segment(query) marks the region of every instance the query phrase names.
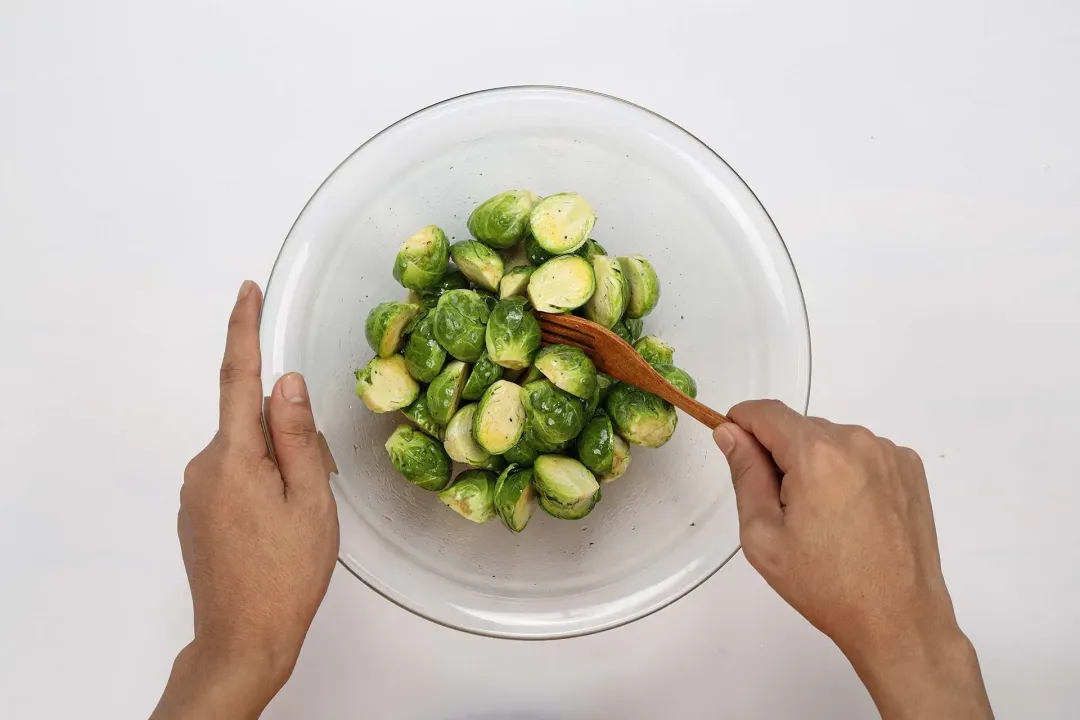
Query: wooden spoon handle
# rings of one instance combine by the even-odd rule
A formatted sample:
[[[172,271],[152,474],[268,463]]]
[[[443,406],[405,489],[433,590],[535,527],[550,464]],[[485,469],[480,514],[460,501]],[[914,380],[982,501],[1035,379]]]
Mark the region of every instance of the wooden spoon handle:
[[[730,422],[727,417],[698,401],[684,394],[653,370],[649,376],[649,383],[655,387],[645,388],[671,403],[709,428],[714,429],[721,424]]]

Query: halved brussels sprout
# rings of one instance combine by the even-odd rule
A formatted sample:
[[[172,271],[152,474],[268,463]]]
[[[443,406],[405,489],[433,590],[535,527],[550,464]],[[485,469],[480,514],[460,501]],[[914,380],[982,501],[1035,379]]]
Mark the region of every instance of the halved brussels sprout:
[[[536,509],[536,494],[532,484],[532,471],[528,469],[514,471],[512,464],[498,477],[495,488],[495,510],[508,528],[515,533],[522,532]]]
[[[494,363],[513,370],[525,368],[531,364],[541,342],[541,331],[538,323],[527,307],[527,299],[520,297],[509,297],[499,301],[488,321],[485,342],[488,354]]]
[[[619,258],[623,272],[628,281],[630,289],[630,299],[627,307],[626,314],[629,318],[642,318],[654,309],[660,297],[660,285],[658,277],[651,264],[643,257],[639,255]]]
[[[603,476],[612,472],[614,459],[614,430],[611,420],[603,410],[597,412],[587,424],[577,439],[577,454],[579,459],[587,468],[598,476]]]
[[[596,221],[595,211],[587,201],[576,193],[559,193],[545,198],[533,208],[529,222],[529,232],[543,249],[556,255],[575,252],[586,241]]]
[[[435,421],[428,407],[425,393],[420,393],[415,401],[407,407],[402,409],[402,413],[420,429],[434,438],[441,441],[443,437],[443,427]]]
[[[580,433],[586,422],[584,405],[579,399],[557,388],[548,379],[531,383],[523,388],[523,403],[530,426],[539,440],[548,445],[558,445],[569,441]]]
[[[618,433],[631,443],[648,447],[659,447],[665,444],[674,433],[677,422],[677,415],[673,406],[656,395],[626,383],[619,383],[609,394],[606,404],[608,412]]]
[[[420,311],[420,307],[406,302],[393,301],[380,304],[370,311],[365,324],[366,338],[371,348],[382,358],[389,358],[400,349],[407,328]]]
[[[536,458],[541,454],[541,451],[532,445],[526,435],[530,430],[526,422],[526,428],[518,442],[503,454],[504,459],[509,463],[522,467],[531,467]]]
[[[600,483],[606,483],[617,479],[625,473],[629,466],[631,458],[630,449],[628,443],[620,435],[614,434],[614,448],[612,468],[610,472],[599,477]]]
[[[438,491],[444,489],[451,481],[451,462],[443,447],[429,436],[407,424],[398,425],[385,444],[385,448],[395,469],[416,485],[427,490]]]
[[[446,425],[458,410],[460,400],[466,381],[466,375],[468,367],[464,362],[455,361],[448,364],[429,385],[426,392],[427,406],[432,417],[439,425]]]
[[[492,470],[497,472],[502,470],[506,465],[500,456],[493,456],[476,443],[473,434],[473,426],[478,405],[473,403],[460,408],[447,425],[444,432],[444,446],[449,457],[458,462],[475,467]]]
[[[536,269],[530,266],[520,266],[511,269],[504,274],[500,282],[499,292],[500,298],[506,298],[516,296],[525,297],[530,278]]]
[[[495,494],[496,474],[486,470],[466,470],[459,474],[452,484],[438,494],[439,499],[452,509],[467,519],[477,523],[483,523],[495,516]]]
[[[509,381],[499,380],[490,386],[483,394],[474,417],[473,436],[479,445],[493,455],[501,455],[515,446],[521,438],[525,424],[525,411],[522,402],[522,387]]]
[[[527,229],[530,215],[534,207],[541,201],[541,197],[527,190],[511,190],[500,193],[480,204],[470,215],[467,222],[468,228],[473,237],[494,249],[507,249],[521,241]]]
[[[449,252],[457,266],[466,277],[476,285],[488,291],[497,292],[504,270],[502,258],[492,249],[479,241],[471,240],[457,242],[450,246]]]
[[[476,363],[469,374],[462,393],[462,399],[472,401],[480,399],[486,389],[493,383],[503,377],[503,368],[492,361],[486,353]]]
[[[574,252],[588,260],[589,260],[598,255],[607,255],[606,251],[602,245],[593,239],[588,239],[582,246]]]
[[[634,348],[649,364],[662,363],[673,363],[674,348],[659,338],[654,336],[647,336],[637,340],[634,344]]]
[[[624,315],[629,299],[629,285],[622,272],[619,260],[603,255],[595,255],[590,260],[596,281],[595,292],[584,306],[585,317],[607,328],[611,328]]]
[[[450,268],[442,278],[435,284],[417,293],[422,304],[429,309],[435,308],[440,297],[447,291],[457,289],[469,289],[470,285],[468,279],[457,268]]]
[[[603,373],[597,372],[597,384],[599,392],[599,399],[601,402],[605,401],[610,390],[617,381]]]
[[[696,382],[687,372],[670,363],[662,362],[657,363],[652,363],[653,368],[658,372],[670,383],[686,395],[692,398],[696,398],[697,392]]]
[[[407,407],[416,400],[420,392],[420,387],[408,372],[404,358],[398,354],[388,358],[374,357],[365,367],[355,372],[356,381],[355,392],[369,409],[377,413],[389,412]]]
[[[542,248],[531,234],[527,233],[523,245],[524,251],[529,263],[534,267],[538,267],[552,258],[553,254],[548,252]]]
[[[632,344],[632,335],[622,320],[615,323],[610,329],[623,340]]]
[[[600,488],[593,474],[580,462],[568,457],[557,455],[541,455],[536,460],[533,467],[533,483],[540,500],[541,507],[547,512],[555,517],[563,519],[578,519],[588,514],[599,500]]]
[[[638,318],[623,317],[623,323],[625,324],[627,331],[632,339],[629,341],[632,345],[642,336],[644,323],[642,319]]]
[[[588,400],[595,394],[597,387],[597,373],[594,363],[581,349],[567,345],[555,344],[544,347],[536,356],[534,366],[557,387],[577,397]]]
[[[433,331],[436,341],[455,358],[467,362],[476,362],[483,355],[486,327],[490,314],[487,303],[478,293],[470,290],[455,289],[445,292],[440,298],[434,313],[435,318]]]
[[[595,288],[595,278],[593,270],[589,262],[577,255],[564,255],[553,258],[545,263],[534,272],[530,279],[527,291],[528,296],[535,309],[542,312],[557,313],[568,312],[585,304],[593,295]]]
[[[406,343],[403,353],[409,373],[420,382],[431,382],[443,367],[445,363],[447,353],[438,343],[434,336],[434,313],[426,313],[412,331]]]
[[[444,232],[436,226],[430,224],[405,240],[396,257],[392,273],[394,278],[405,287],[417,291],[423,290],[437,284],[448,268],[449,244]]]

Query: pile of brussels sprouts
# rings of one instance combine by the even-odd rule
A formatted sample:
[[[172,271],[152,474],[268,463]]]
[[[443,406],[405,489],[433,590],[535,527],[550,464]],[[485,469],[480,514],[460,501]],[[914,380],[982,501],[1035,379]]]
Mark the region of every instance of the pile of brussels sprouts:
[[[512,531],[521,532],[537,505],[557,519],[583,519],[601,499],[601,484],[622,477],[630,462],[630,444],[659,448],[671,438],[678,422],[674,407],[659,397],[600,373],[583,350],[565,345],[541,346],[541,331],[532,309],[552,313],[575,312],[614,331],[628,342],[674,385],[693,397],[697,386],[686,372],[672,365],[673,349],[657,337],[642,337],[643,317],[653,310],[660,296],[659,278],[643,256],[611,257],[590,235],[597,218],[591,205],[574,192],[542,197],[526,190],[511,190],[492,197],[474,210],[467,221],[473,239],[450,244],[441,228],[429,225],[405,240],[397,254],[392,274],[409,292],[407,300],[382,303],[369,312],[365,336],[377,356],[356,373],[355,392],[371,411],[382,413],[400,410],[412,423],[399,425],[385,444],[393,466],[413,484],[439,493],[439,499],[468,519],[482,524],[497,514]],[[452,460],[470,467],[452,480]]]

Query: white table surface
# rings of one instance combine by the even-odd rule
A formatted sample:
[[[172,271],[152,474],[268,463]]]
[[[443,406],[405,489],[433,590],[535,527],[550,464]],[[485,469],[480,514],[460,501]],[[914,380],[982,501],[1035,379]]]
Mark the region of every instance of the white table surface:
[[[962,625],[975,642],[999,718],[1072,718],[1080,663],[1080,473],[1073,455],[1080,441],[1080,9],[1065,1],[916,0],[908,3],[735,1],[353,2],[326,0],[7,0],[0,4],[0,308],[3,336],[0,418],[0,716],[7,718],[138,718],[153,708],[175,653],[190,637],[190,602],[174,529],[182,467],[212,433],[224,320],[242,278],[264,280],[294,216],[327,173],[360,142],[408,112],[460,92],[505,84],[550,83],[598,89],[650,107],[690,129],[730,161],[762,199],[788,243],[806,292],[814,340],[813,413],[862,424],[922,452],[929,472],[946,574]],[[841,654],[771,592],[740,557],[678,604],[633,625],[584,639],[537,644],[472,637],[429,624],[381,599],[339,567],[290,683],[266,713],[267,718],[839,718],[872,716],[874,708]]]

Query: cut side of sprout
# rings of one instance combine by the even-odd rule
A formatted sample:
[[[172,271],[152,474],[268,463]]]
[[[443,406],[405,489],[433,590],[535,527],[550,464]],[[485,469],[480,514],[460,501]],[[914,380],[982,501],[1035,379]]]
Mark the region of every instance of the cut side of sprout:
[[[398,354],[388,358],[373,358],[366,367],[356,372],[357,381],[355,391],[369,409],[377,413],[384,413],[405,408],[412,404],[418,397],[420,390],[419,386],[409,373],[404,358]]]
[[[526,420],[524,407],[522,403],[522,387],[506,380],[500,380],[491,385],[483,394],[474,417],[473,434],[477,444],[493,455],[501,455],[515,446],[520,439],[524,430]]]
[[[631,456],[629,444],[620,436],[616,434],[613,439],[614,441],[614,450],[612,468],[610,472],[601,476],[599,480],[603,483],[611,482],[622,476],[627,470],[631,460]]]
[[[595,277],[592,267],[588,261],[576,255],[563,255],[547,261],[534,272],[530,279],[527,291],[529,299],[536,310],[543,312],[556,313],[568,312],[584,305],[593,295],[595,288]]]
[[[585,243],[596,222],[596,214],[592,207],[586,200],[576,193],[563,193],[547,197],[532,209],[529,222],[529,231],[539,246],[548,252],[557,255],[572,253]]]

